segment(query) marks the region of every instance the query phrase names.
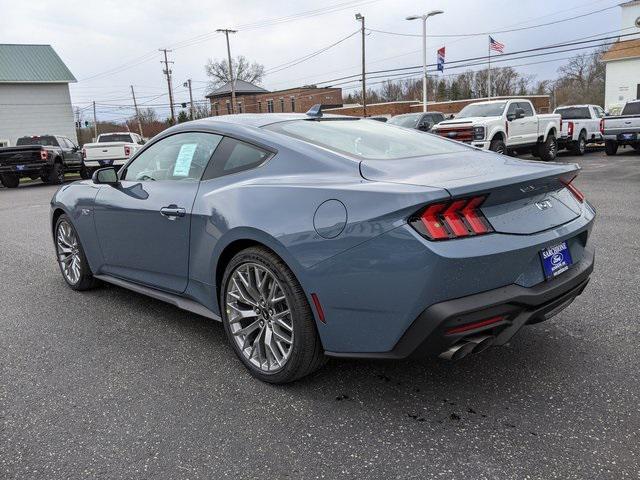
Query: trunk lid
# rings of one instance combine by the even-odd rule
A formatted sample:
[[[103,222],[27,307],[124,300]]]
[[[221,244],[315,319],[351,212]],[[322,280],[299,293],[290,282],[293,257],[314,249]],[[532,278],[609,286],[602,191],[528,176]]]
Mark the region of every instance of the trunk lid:
[[[361,175],[367,180],[416,185],[444,189],[454,198],[487,195],[481,210],[497,232],[519,234],[530,234],[552,228],[577,218],[582,213],[581,205],[565,187],[578,173],[579,167],[574,164],[545,163],[523,160],[469,149],[469,152],[393,160],[363,160],[360,165]]]

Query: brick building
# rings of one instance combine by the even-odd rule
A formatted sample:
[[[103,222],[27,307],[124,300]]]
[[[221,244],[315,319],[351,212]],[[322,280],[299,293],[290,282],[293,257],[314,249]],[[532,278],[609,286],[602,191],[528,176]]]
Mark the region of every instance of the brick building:
[[[422,111],[422,104],[417,100],[413,101],[401,101],[367,104],[367,116],[384,116],[391,117],[396,115]],[[489,100],[488,98],[474,98],[461,100],[437,102],[428,102],[428,110],[441,112],[447,115],[457,113],[467,105],[471,103]],[[550,109],[550,97],[547,95],[531,95],[521,97],[517,96],[501,97],[492,97],[491,100],[496,100],[514,98],[525,98],[530,100],[538,113],[549,113]],[[361,116],[363,110],[361,105],[350,105],[343,107],[323,110],[326,112],[346,115]]]
[[[316,104],[320,103],[325,108],[342,107],[342,88],[328,88],[312,86],[308,86],[276,91],[269,91],[253,84],[242,80],[235,80],[236,105],[235,113],[265,113],[296,112],[303,113]],[[229,82],[205,96],[210,100],[212,116],[231,114],[231,83]]]

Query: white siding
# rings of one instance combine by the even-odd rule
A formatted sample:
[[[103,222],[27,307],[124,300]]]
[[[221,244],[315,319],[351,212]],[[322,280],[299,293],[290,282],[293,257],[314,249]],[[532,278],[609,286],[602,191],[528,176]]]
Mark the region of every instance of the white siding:
[[[20,136],[48,134],[65,136],[77,143],[74,119],[69,91],[68,84],[29,84],[1,83],[0,88],[0,142],[8,139],[12,147]]]
[[[626,101],[636,99],[638,90],[638,85],[640,85],[640,58],[633,58],[607,62],[606,67],[605,110],[615,110],[623,106]]]

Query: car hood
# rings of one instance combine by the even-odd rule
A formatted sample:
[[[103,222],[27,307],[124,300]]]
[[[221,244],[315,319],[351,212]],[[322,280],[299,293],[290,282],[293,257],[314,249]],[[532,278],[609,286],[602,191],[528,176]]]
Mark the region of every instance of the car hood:
[[[463,126],[471,124],[481,124],[486,123],[498,120],[502,117],[494,116],[496,117],[469,117],[457,119],[447,120],[441,122],[437,124],[434,128],[436,129],[444,127],[448,127]]]

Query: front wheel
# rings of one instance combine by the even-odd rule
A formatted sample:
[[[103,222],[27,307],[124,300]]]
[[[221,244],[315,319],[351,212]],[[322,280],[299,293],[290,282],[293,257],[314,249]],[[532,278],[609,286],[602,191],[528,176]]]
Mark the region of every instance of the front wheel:
[[[220,302],[224,326],[228,338],[236,354],[252,375],[263,381],[277,384],[291,382],[309,374],[321,366],[325,359],[312,312],[306,297],[298,281],[285,263],[268,249],[261,247],[252,247],[237,254],[229,263],[223,277]]]
[[[19,178],[17,175],[9,174],[2,174],[0,177],[0,183],[6,187],[7,188],[17,188],[19,185]]]
[[[96,281],[92,274],[85,255],[77,232],[67,216],[63,214],[58,219],[55,226],[55,244],[58,264],[64,279],[69,286],[75,290],[86,290],[95,286]]]
[[[606,155],[610,156],[614,156],[617,152],[618,146],[617,142],[612,140],[607,140],[605,143],[605,151]]]
[[[504,142],[501,138],[494,138],[490,143],[489,151],[490,150],[499,154],[505,154],[506,152],[506,146]]]
[[[557,140],[553,134],[548,134],[547,138],[542,144],[538,145],[538,151],[540,155],[541,160],[546,161],[551,161],[555,160],[557,153]]]

